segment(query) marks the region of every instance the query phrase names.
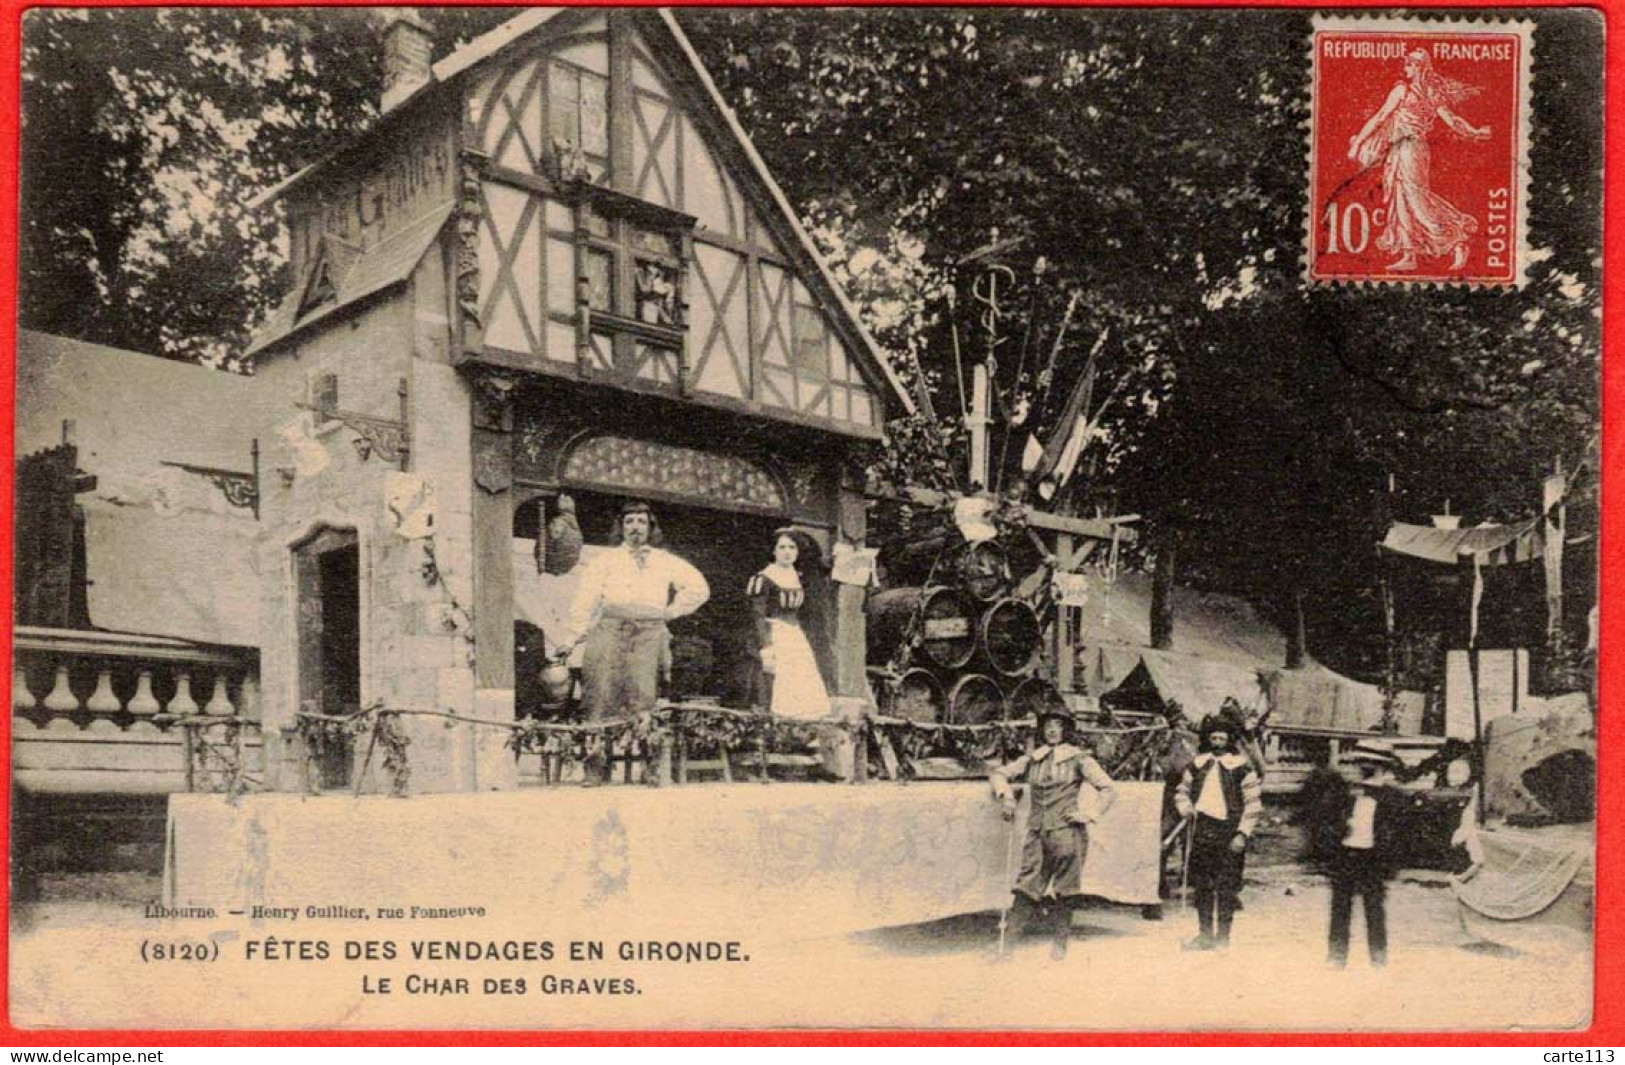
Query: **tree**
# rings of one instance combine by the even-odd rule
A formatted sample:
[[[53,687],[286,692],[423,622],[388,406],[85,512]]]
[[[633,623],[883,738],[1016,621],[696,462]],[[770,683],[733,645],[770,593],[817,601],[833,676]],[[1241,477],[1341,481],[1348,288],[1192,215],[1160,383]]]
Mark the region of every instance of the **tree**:
[[[21,153],[20,320],[23,326],[175,357],[225,362],[242,349],[256,319],[286,285],[277,213],[252,206],[255,196],[357,132],[375,117],[381,81],[376,14],[362,9],[232,8],[38,9],[24,16]],[[493,9],[456,9],[436,19],[443,48],[505,15]]]
[[[1185,580],[1249,594],[1291,625],[1300,592],[1311,606],[1311,649],[1371,673],[1379,660],[1374,545],[1388,512],[1420,517],[1448,498],[1479,519],[1528,514],[1541,470],[1555,453],[1579,454],[1597,426],[1601,35],[1593,16],[1540,13],[1541,69],[1552,77],[1536,100],[1531,285],[1520,293],[1312,290],[1302,285],[1307,16],[1290,12],[951,11],[926,12],[685,11],[685,21],[793,202],[844,222],[847,252],[886,219],[924,245],[923,261],[944,277],[994,229],[1028,239],[1023,253],[1051,264],[1051,293],[1031,304],[1034,320],[1054,324],[1067,289],[1082,291],[1081,327],[1063,355],[1075,375],[1088,344],[1110,329],[1113,349],[1104,373],[1127,384],[1092,462],[1091,492],[1147,516],[1148,544],[1175,544]],[[946,386],[951,358],[940,317],[922,316],[926,376]],[[1386,499],[1389,474],[1400,492]]]

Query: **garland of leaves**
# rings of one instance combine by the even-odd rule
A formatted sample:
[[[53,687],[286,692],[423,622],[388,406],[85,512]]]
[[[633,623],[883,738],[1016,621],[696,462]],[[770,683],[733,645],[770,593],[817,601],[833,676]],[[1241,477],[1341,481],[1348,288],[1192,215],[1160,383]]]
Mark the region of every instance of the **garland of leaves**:
[[[439,566],[434,542],[432,537],[422,541],[424,557],[420,572],[423,580],[428,586],[440,588],[446,601],[445,625],[448,630],[457,634],[465,644],[466,665],[473,666],[475,662],[476,644],[471,613],[452,593]]]
[[[322,792],[321,775],[318,760],[327,755],[348,750],[354,738],[367,732],[373,726],[371,715],[377,712],[378,707],[374,706],[346,715],[327,715],[304,711],[296,713],[296,726],[302,742],[302,767],[307,793],[318,796]]]
[[[973,765],[1003,759],[1026,748],[1036,732],[1036,723],[1032,718],[972,724],[949,724],[876,716],[866,719],[869,727],[889,741],[905,763],[927,757],[947,757]],[[1126,728],[1080,728],[1077,733],[1079,744],[1098,753],[1109,744],[1112,753],[1103,760],[1103,768],[1116,779],[1142,779],[1147,761],[1161,758],[1171,733],[1166,724],[1159,724]]]
[[[382,765],[391,778],[393,795],[406,796],[410,785],[409,738],[397,719],[406,715],[431,716],[457,722],[510,730],[506,746],[515,752],[584,761],[602,759],[609,751],[643,749],[650,763],[655,763],[678,735],[693,752],[737,751],[753,746],[763,751],[805,750],[832,727],[852,734],[863,751],[871,734],[888,740],[906,764],[927,757],[949,757],[970,765],[998,762],[1028,747],[1037,727],[1033,718],[972,724],[949,724],[870,715],[856,721],[789,719],[765,711],[677,705],[663,706],[648,714],[596,722],[494,721],[443,711],[393,709],[376,704],[345,717],[304,712],[297,715],[312,791],[319,790],[311,762],[318,755],[370,733],[368,763],[374,746],[383,747]],[[1165,752],[1172,731],[1161,723],[1149,726],[1081,728],[1077,739],[1092,750],[1110,746],[1104,769],[1118,779],[1149,779]]]
[[[198,716],[180,720],[180,724],[188,730],[187,757],[192,761],[194,790],[222,791],[233,806],[252,786],[259,786],[259,781],[247,773],[240,745],[244,721],[237,718],[213,718]],[[212,743],[207,737],[207,728],[222,727],[226,730],[221,741]],[[200,776],[209,784],[206,788],[197,789]],[[215,781],[222,781],[224,786],[214,787]]]

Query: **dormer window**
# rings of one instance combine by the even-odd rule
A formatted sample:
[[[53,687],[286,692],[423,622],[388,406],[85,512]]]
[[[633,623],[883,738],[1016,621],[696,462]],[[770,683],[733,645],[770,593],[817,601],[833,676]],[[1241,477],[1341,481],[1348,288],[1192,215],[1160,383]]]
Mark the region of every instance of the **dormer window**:
[[[360,252],[360,248],[329,232],[321,237],[307,273],[296,316],[302,318],[325,304],[337,301],[344,274]]]

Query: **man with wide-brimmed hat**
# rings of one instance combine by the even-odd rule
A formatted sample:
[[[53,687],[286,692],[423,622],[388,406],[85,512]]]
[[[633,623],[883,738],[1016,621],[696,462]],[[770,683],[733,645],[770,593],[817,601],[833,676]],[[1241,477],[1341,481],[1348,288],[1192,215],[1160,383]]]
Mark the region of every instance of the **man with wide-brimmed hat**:
[[[668,622],[692,613],[707,601],[710,589],[703,575],[692,564],[660,548],[660,530],[649,504],[630,500],[621,509],[613,550],[600,552],[585,564],[560,643],[566,656],[577,642],[584,642],[582,669],[583,702],[588,722],[613,716],[646,713],[655,706],[661,658],[669,646]]]
[[[994,797],[1002,803],[1004,819],[1013,821],[1017,807],[1010,781],[1025,780],[1031,792],[1028,825],[1009,915],[1008,940],[1013,943],[1037,916],[1047,918],[1053,936],[1052,957],[1065,956],[1073,912],[1082,902],[1082,871],[1088,848],[1088,825],[1100,819],[1116,797],[1112,779],[1089,753],[1074,744],[1074,723],[1070,711],[1058,704],[1041,709],[1037,717],[1038,745],[1029,753],[993,771],[990,777]]]
[[[1332,889],[1327,961],[1336,968],[1345,967],[1348,955],[1354,898],[1363,899],[1368,949],[1372,965],[1380,967],[1387,962],[1386,884],[1396,868],[1406,813],[1417,800],[1397,787],[1402,762],[1384,740],[1361,740],[1338,760],[1338,774],[1323,773],[1306,783],[1303,799],[1304,815],[1308,821],[1309,859],[1327,875]]]
[[[1185,945],[1191,950],[1227,949],[1241,886],[1244,856],[1262,811],[1262,779],[1248,758],[1237,750],[1233,724],[1225,717],[1211,713],[1200,723],[1200,751],[1184,771],[1174,793],[1178,814],[1189,821],[1188,858],[1189,879],[1198,913],[1199,935]]]

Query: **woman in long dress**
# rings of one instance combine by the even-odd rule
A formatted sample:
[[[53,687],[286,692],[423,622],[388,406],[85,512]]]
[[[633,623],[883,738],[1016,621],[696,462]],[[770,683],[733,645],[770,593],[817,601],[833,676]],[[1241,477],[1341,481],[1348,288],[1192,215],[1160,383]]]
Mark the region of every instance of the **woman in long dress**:
[[[1429,136],[1437,120],[1462,137],[1483,141],[1491,135],[1488,127],[1473,127],[1451,109],[1478,91],[1437,73],[1426,50],[1414,50],[1405,57],[1405,79],[1395,84],[1382,106],[1350,141],[1349,158],[1367,170],[1382,162],[1383,221],[1376,242],[1378,249],[1399,255],[1387,268],[1393,271],[1417,270],[1417,255],[1452,256],[1450,270],[1459,270],[1467,261],[1470,237],[1477,232],[1478,222],[1432,190]]]
[[[762,703],[775,715],[806,720],[827,718],[831,712],[827,668],[814,648],[823,642],[823,576],[816,542],[797,530],[779,530],[775,535],[773,562],[751,577],[746,590],[754,608],[763,682],[759,689]]]

